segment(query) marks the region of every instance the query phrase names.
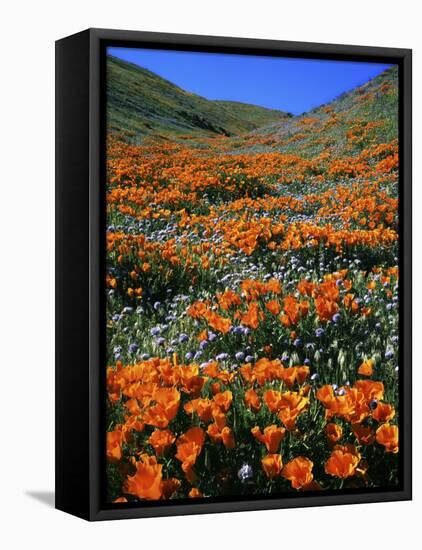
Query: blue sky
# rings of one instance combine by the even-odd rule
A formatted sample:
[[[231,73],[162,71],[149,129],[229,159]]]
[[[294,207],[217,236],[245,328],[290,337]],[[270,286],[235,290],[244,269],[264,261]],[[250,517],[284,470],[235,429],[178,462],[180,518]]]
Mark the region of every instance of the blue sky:
[[[220,99],[238,101],[300,114],[331,100],[340,94],[364,83],[391,66],[375,63],[350,62],[238,55],[124,48],[113,48],[107,48],[107,53],[145,68],[167,79],[184,89],[210,99]]]

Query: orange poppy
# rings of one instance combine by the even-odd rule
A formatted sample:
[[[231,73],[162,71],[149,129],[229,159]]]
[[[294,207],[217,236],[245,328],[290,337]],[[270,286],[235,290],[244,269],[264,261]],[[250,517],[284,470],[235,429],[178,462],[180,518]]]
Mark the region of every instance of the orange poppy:
[[[259,411],[261,407],[261,403],[258,395],[254,389],[250,389],[245,392],[245,396],[244,400],[247,407],[248,407],[255,412]]]
[[[271,412],[278,413],[278,417],[283,423],[286,428],[290,431],[294,429],[297,417],[304,412],[305,412],[309,404],[309,398],[301,394],[302,393],[288,391],[283,393],[273,390],[269,390],[264,393],[264,401]]]
[[[297,382],[300,386],[304,383],[306,379],[309,375],[310,370],[308,366],[295,366],[291,367],[285,368],[282,371],[282,379],[286,384],[289,389]]]
[[[275,477],[280,475],[283,467],[282,458],[280,454],[267,454],[261,461],[262,467],[266,475],[269,479],[273,479]]]
[[[391,405],[386,403],[378,402],[376,408],[372,411],[372,416],[376,421],[380,423],[389,422],[395,415],[395,408]]]
[[[271,313],[274,315],[278,315],[280,312],[281,308],[279,303],[278,300],[271,300],[265,304],[266,309]]]
[[[272,413],[277,413],[280,409],[281,396],[281,392],[279,392],[275,390],[269,390],[264,393],[263,397],[264,401],[268,408]]]
[[[246,313],[241,316],[241,322],[245,325],[253,329],[257,329],[259,325],[259,307],[257,302],[251,302],[248,307],[247,313]]]
[[[379,381],[365,380],[357,380],[353,386],[362,392],[367,402],[369,402],[375,399],[380,401],[384,395],[384,387],[383,383]]]
[[[184,406],[184,409],[186,413],[191,415],[196,413],[200,419],[204,422],[209,422],[212,418],[212,407],[213,403],[210,399],[200,398],[187,402]]]
[[[210,384],[210,388],[213,395],[217,395],[216,394],[221,392],[221,384],[218,382],[212,382],[214,383]]]
[[[353,476],[355,473],[361,458],[355,447],[352,445],[348,445],[344,446],[336,445],[333,450],[329,458],[325,464],[325,472],[330,475],[344,479],[345,478]]]
[[[263,357],[257,361],[253,369],[251,378],[256,380],[260,385],[264,385],[265,382],[283,378],[283,368],[279,360],[271,360],[265,357]]]
[[[128,476],[125,483],[125,492],[133,495],[140,499],[153,500],[157,500],[161,498],[162,494],[162,465],[158,464],[156,458],[143,453],[140,457],[140,461],[136,462],[136,473],[132,476]]]
[[[284,428],[273,425],[265,427],[263,433],[261,431],[259,427],[257,426],[251,429],[251,433],[255,438],[266,446],[268,452],[272,454],[277,452],[279,450],[281,442],[285,435],[286,430]]]
[[[106,437],[107,451],[106,449],[107,456],[107,460],[111,462],[117,462],[121,460],[122,455],[122,451],[121,446],[123,439],[123,434],[121,429],[117,429],[107,433]]]
[[[174,388],[160,388],[153,393],[153,398],[154,404],[148,408],[143,417],[143,423],[160,428],[166,428],[171,421],[177,414],[180,402],[180,393]]]
[[[222,442],[227,449],[233,449],[235,446],[235,441],[233,431],[228,426],[224,426],[221,431],[216,423],[208,425],[207,433],[214,443],[218,443]]]
[[[264,289],[268,292],[272,292],[276,294],[280,294],[281,292],[281,285],[279,280],[274,278],[271,278],[266,284],[266,289]]]
[[[222,435],[222,441],[224,445],[227,449],[233,449],[235,446],[235,442],[234,435],[232,429],[226,426],[227,427],[224,427],[221,433]]]
[[[203,497],[203,493],[198,489],[194,487],[189,491],[188,496],[190,498],[199,498]]]
[[[227,422],[226,415],[218,406],[214,404],[212,408],[212,417],[215,423],[219,430],[221,430],[226,426]]]
[[[217,293],[216,297],[221,309],[225,310],[229,309],[235,305],[241,305],[241,300],[240,296],[231,290],[227,290],[223,293]]]
[[[222,411],[227,412],[229,409],[231,405],[233,399],[233,395],[231,391],[229,390],[224,391],[226,392],[219,393],[214,396],[213,400],[214,402]]]
[[[157,455],[160,456],[162,455],[169,449],[176,439],[174,435],[169,429],[161,430],[156,429],[151,435],[148,440],[148,442],[154,449]]]
[[[127,434],[133,430],[139,432],[143,431],[145,427],[145,424],[141,422],[138,416],[136,415],[131,415],[126,420],[124,425],[123,426],[123,431]]]
[[[255,379],[252,367],[250,363],[248,363],[243,365],[238,369],[242,377],[245,381],[246,382],[252,383]]]
[[[366,426],[359,423],[355,423],[357,424],[352,424],[352,430],[357,440],[360,445],[371,445],[374,441],[374,434],[372,429],[370,426]]]
[[[199,375],[199,365],[183,365],[178,368],[179,379],[182,391],[186,393],[190,394],[194,396],[198,395],[202,388],[204,384],[206,379]]]
[[[350,309],[353,314],[357,313],[359,308],[359,307],[358,303],[354,299],[354,294],[350,293],[346,294],[343,300],[344,305],[346,309]]]
[[[342,438],[343,432],[342,428],[339,424],[333,423],[329,423],[326,425],[325,432],[328,441],[332,444],[336,443],[338,441]]]
[[[224,334],[226,334],[231,329],[232,323],[230,319],[223,317],[219,315],[215,312],[210,310],[207,310],[204,316],[206,319],[210,327]]]
[[[373,359],[369,359],[361,363],[361,364],[358,369],[358,374],[364,376],[372,376],[373,372],[373,368],[375,363]]]
[[[318,296],[315,300],[315,308],[318,316],[321,321],[326,321],[331,320],[334,315],[338,312],[338,305],[335,301],[326,298],[322,296]]]
[[[333,387],[330,385],[325,385],[318,389],[316,396],[319,401],[320,399],[326,410],[326,417],[330,418],[334,416],[342,417],[349,422],[353,422],[357,423],[362,421],[366,417],[367,417],[370,411],[367,400],[362,392],[357,390],[355,387],[351,388],[347,387],[341,388],[343,391],[343,395],[335,395]]]
[[[299,319],[308,312],[309,303],[305,301],[299,303],[294,296],[288,296],[284,298],[283,305],[284,314],[281,315],[280,319],[283,325],[288,327],[292,325],[296,325]]]
[[[303,489],[310,485],[313,480],[312,467],[313,469],[313,462],[307,458],[302,456],[298,456],[284,465],[281,474],[282,477],[291,481],[292,488],[299,489]]]
[[[386,423],[380,426],[376,431],[376,441],[380,444],[384,446],[387,452],[397,453],[399,449],[399,430],[397,426]]]
[[[177,450],[176,457],[182,464],[182,469],[189,479],[193,479],[192,468],[201,452],[205,439],[205,432],[199,427],[193,427],[179,437],[176,442]]]
[[[308,281],[305,279],[303,279],[298,283],[297,288],[299,290],[300,294],[304,295],[311,296],[315,286],[314,283]]]

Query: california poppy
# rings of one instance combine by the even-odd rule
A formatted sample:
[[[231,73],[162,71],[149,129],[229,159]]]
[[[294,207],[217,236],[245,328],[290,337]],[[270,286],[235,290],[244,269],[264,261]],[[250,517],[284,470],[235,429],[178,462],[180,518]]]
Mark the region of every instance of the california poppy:
[[[176,439],[174,435],[169,429],[161,430],[156,429],[151,435],[148,440],[148,443],[150,443],[158,456],[162,455],[169,449]]]
[[[189,401],[184,405],[184,409],[186,413],[191,415],[196,413],[200,419],[204,422],[209,422],[212,418],[212,407],[213,403],[212,400],[204,398],[198,398],[193,400]]]
[[[370,426],[361,424],[357,423],[352,425],[352,430],[359,444],[364,445],[371,445],[374,441],[374,434],[373,430]]]
[[[280,475],[283,467],[282,458],[280,454],[267,454],[261,461],[262,467],[267,477],[270,479]]]
[[[182,469],[190,480],[194,478],[192,468],[201,452],[205,439],[205,432],[199,427],[193,427],[179,437],[176,442],[177,450],[175,457],[182,462]]]
[[[279,303],[278,300],[271,300],[265,304],[266,309],[271,313],[274,315],[278,315],[280,312],[281,308]]]
[[[399,449],[399,431],[398,426],[387,423],[380,426],[376,431],[376,441],[380,444],[384,446],[387,452],[397,453]]]
[[[313,467],[313,462],[307,458],[302,456],[298,456],[284,465],[281,475],[284,478],[291,481],[292,487],[296,489],[301,489],[310,485],[313,479],[312,469]]]
[[[281,442],[285,435],[286,430],[284,428],[274,425],[269,426],[265,427],[263,433],[261,431],[258,426],[252,428],[251,432],[254,437],[259,441],[264,444],[268,452],[272,454],[277,452],[279,450]]]
[[[117,462],[121,459],[122,455],[121,445],[123,438],[122,429],[114,429],[116,430],[107,433],[106,441],[107,445],[107,459],[111,462]]]
[[[154,500],[160,499],[162,495],[162,488],[161,484],[162,480],[162,465],[158,464],[156,458],[143,453],[136,465],[136,473],[132,476],[128,476],[125,485],[125,492],[133,495],[141,499]]]
[[[355,447],[351,445],[342,446],[336,445],[333,450],[329,458],[325,464],[325,472],[330,475],[341,478],[346,478],[354,475],[361,458]]]
[[[364,376],[372,376],[373,372],[374,363],[375,363],[373,359],[368,359],[362,363],[361,364],[358,369],[358,374]]]
[[[261,403],[258,395],[254,389],[250,389],[245,392],[245,395],[244,400],[247,407],[248,407],[255,412],[259,411],[261,407]]]
[[[389,404],[378,401],[375,408],[372,412],[372,416],[376,421],[380,423],[389,422],[395,415],[395,410],[393,406]]]
[[[147,409],[143,417],[143,423],[151,425],[160,428],[166,428],[172,419],[176,416],[180,402],[180,393],[174,388],[159,388],[152,394],[154,404]]]
[[[342,428],[339,424],[333,423],[329,423],[326,425],[325,432],[328,441],[332,444],[336,443],[338,441],[342,438],[343,432]]]

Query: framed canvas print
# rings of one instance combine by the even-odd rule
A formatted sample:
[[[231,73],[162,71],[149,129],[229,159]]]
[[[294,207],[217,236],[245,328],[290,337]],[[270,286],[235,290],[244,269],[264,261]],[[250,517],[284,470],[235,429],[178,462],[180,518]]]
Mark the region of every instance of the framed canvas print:
[[[400,500],[411,499],[411,50],[91,29],[56,42],[56,508],[92,520]]]

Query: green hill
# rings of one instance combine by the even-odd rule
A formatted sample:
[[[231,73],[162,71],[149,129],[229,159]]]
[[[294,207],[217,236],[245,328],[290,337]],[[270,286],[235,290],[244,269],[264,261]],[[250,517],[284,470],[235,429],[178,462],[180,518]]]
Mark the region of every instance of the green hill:
[[[213,101],[188,92],[155,74],[145,69],[110,56],[107,60],[107,123],[110,130],[128,135],[148,135],[152,134],[167,137],[180,135],[209,136],[223,135],[228,136],[239,135],[276,121],[287,120],[291,115],[283,112],[253,105],[228,101]]]
[[[356,154],[369,145],[379,143],[386,143],[398,138],[398,67],[392,67],[366,83],[340,96],[331,102],[320,106],[304,114],[273,123],[253,131],[249,135],[231,139],[233,149],[237,152],[254,152],[274,150],[310,157],[315,156],[323,152],[330,152],[335,155],[344,154]]]
[[[286,113],[273,109],[266,108],[245,103],[232,101],[220,100],[215,100],[212,102],[224,108],[229,114],[236,116],[237,119],[242,120],[247,124],[255,126],[255,128],[259,128],[280,120],[280,117],[283,121],[294,116],[290,113]]]

